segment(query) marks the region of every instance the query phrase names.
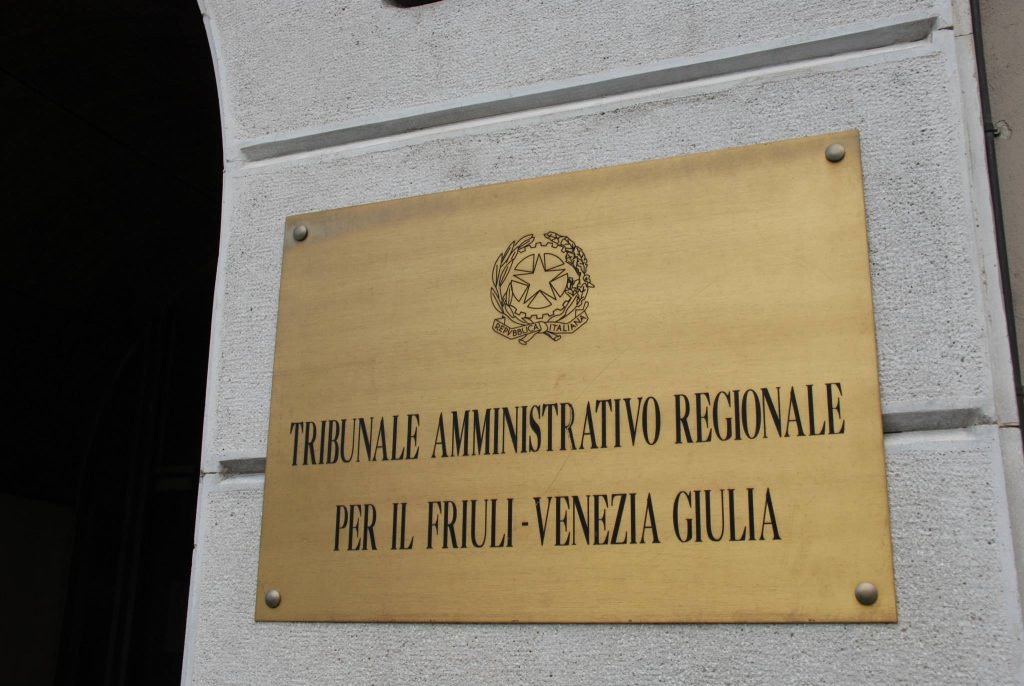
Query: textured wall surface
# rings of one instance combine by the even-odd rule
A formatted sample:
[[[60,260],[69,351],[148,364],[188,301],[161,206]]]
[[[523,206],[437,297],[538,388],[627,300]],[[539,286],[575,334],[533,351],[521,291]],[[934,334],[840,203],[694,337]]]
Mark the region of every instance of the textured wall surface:
[[[301,0],[218,0],[204,4],[215,25],[229,125],[240,140],[431,102],[679,57],[685,57],[778,38],[802,36],[833,27],[934,9],[935,0],[854,0],[832,3],[819,0],[767,0],[748,2],[633,0],[630,4],[552,0],[527,6],[483,0],[446,1],[429,8],[405,10],[383,2],[305,2]]]
[[[1019,356],[1024,359],[1024,196],[1018,191],[1024,183],[1024,68],[1024,44],[1018,38],[1024,27],[1024,4],[1014,0],[983,0],[981,4],[986,68],[991,99],[991,117],[999,134],[995,144],[998,162],[999,182],[1002,188],[1002,206],[1013,292]]]
[[[648,626],[486,625],[258,624],[252,622],[263,478],[252,476],[227,478],[204,493],[208,556],[199,590],[205,600],[197,617],[195,682],[200,683],[591,683],[710,682],[721,683],[962,683],[1013,684],[1022,647],[1016,604],[1004,602],[1014,591],[1012,570],[1008,569],[1005,499],[995,429],[985,428],[890,437],[887,448],[900,624],[888,625],[652,625]],[[452,591],[457,592],[459,579],[451,579]]]
[[[384,4],[215,0],[205,6],[219,72],[227,156],[220,270],[213,328],[203,465],[184,678],[199,683],[580,682],[705,681],[783,683],[1021,683],[1022,629],[1008,493],[1024,493],[1008,368],[983,163],[970,31],[960,2],[951,8],[939,0],[638,3],[492,3],[450,0],[406,11]],[[262,491],[284,219],[287,215],[563,172],[850,129],[860,130],[887,454],[900,622],[884,626],[553,626],[257,624],[253,621]],[[502,89],[543,88],[552,80],[583,76],[598,85],[616,77],[607,71],[681,58],[717,66],[653,88],[638,75],[633,89],[553,104],[540,98],[499,116],[476,117],[455,101],[484,94],[500,100]],[[412,106],[431,114],[400,132],[346,126]],[[346,132],[343,144],[273,147],[309,127]],[[921,35],[884,33],[909,18],[927,21]],[[725,50],[753,56],[739,66],[722,57]],[[253,139],[265,153],[247,156]]]

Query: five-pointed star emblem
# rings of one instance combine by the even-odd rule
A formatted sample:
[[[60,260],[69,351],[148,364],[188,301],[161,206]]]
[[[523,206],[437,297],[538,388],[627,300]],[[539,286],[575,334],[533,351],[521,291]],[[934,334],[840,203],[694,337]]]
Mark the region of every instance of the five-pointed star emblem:
[[[560,292],[564,292],[564,284],[558,283],[560,279],[566,278],[566,272],[561,266],[562,262],[550,255],[544,255],[544,259],[538,255],[532,255],[517,266],[512,283],[521,287],[512,289],[514,294],[519,295],[516,291],[522,291],[522,296],[517,298],[531,307],[546,307],[559,298]],[[546,264],[548,260],[559,263],[550,267]]]

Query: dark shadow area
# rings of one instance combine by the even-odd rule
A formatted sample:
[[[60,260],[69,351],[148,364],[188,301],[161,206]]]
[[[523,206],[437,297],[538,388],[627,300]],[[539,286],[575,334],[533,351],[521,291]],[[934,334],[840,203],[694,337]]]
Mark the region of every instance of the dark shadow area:
[[[432,4],[441,0],[384,0],[385,4],[404,8],[409,7],[415,7],[427,4]]]
[[[4,544],[2,581],[7,600],[2,632],[4,684],[172,684],[180,679],[194,523],[212,303],[218,245],[221,181],[220,127],[214,73],[201,14],[194,0],[83,2],[9,0],[0,11],[0,116],[3,122],[3,218],[9,237],[3,271],[2,305],[10,323],[3,338],[9,438],[0,495]]]

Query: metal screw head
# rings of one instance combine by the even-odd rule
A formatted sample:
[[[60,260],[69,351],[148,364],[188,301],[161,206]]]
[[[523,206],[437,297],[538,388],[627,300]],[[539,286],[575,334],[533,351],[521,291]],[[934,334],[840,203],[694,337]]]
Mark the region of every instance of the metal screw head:
[[[855,593],[856,599],[863,605],[872,605],[877,601],[878,595],[878,591],[875,585],[869,582],[861,582],[856,586]]]
[[[826,159],[833,163],[841,161],[845,156],[845,147],[838,143],[834,143],[827,146],[825,153]]]
[[[265,595],[265,602],[268,607],[272,608],[276,608],[280,605],[281,599],[281,595],[279,591],[272,589],[267,591]]]
[[[303,241],[307,238],[308,234],[308,228],[304,225],[297,225],[293,230],[293,238],[299,242]]]

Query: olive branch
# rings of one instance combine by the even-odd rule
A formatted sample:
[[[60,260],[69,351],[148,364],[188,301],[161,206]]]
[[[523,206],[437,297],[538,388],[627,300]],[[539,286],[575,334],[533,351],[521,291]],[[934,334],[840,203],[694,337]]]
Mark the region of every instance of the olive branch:
[[[526,325],[530,323],[520,318],[506,298],[501,292],[501,287],[505,282],[514,265],[515,259],[519,252],[529,246],[533,240],[533,234],[527,234],[509,244],[505,251],[497,259],[492,270],[492,287],[490,293],[492,306],[508,320],[520,325]]]

